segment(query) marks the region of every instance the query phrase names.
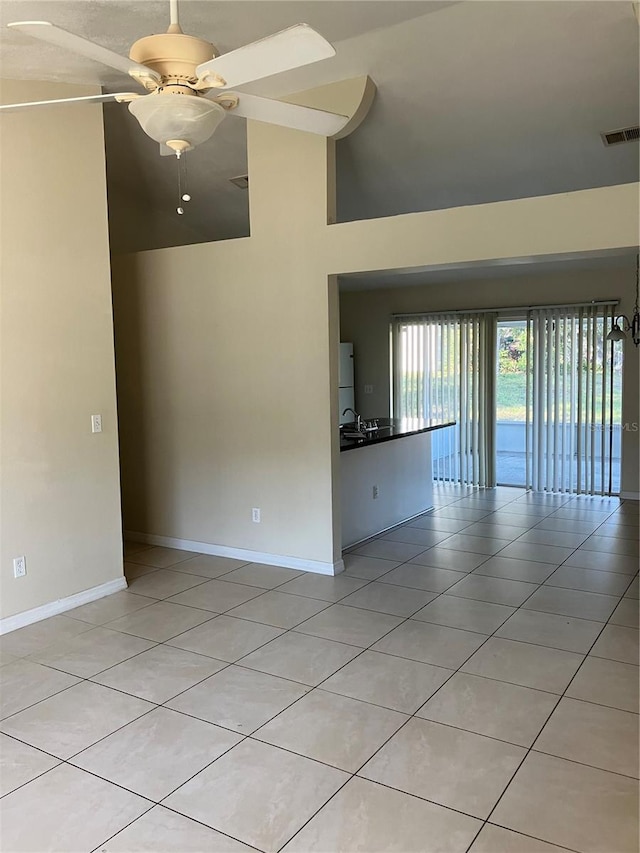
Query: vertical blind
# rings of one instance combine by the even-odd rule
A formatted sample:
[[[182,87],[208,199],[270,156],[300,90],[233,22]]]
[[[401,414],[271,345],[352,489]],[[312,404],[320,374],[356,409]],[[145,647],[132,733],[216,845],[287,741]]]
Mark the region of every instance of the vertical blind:
[[[433,418],[456,421],[456,427],[432,434],[434,478],[485,486],[495,486],[495,376],[496,314],[480,313],[396,317],[392,328],[394,417]]]
[[[613,399],[613,346],[605,340],[613,321],[615,305],[603,303],[583,306],[563,306],[522,309],[527,321],[525,427],[526,487],[539,491],[609,494],[612,490],[612,445],[615,422]],[[497,312],[453,313],[393,317],[392,326],[393,416],[456,420],[456,427],[432,433],[434,478],[486,487],[496,485],[496,418]]]
[[[527,329],[526,470],[527,487],[540,491],[606,494],[611,491],[612,469],[611,446],[614,428],[613,387],[611,365],[611,346],[605,339],[613,321],[614,305],[593,305],[589,306],[533,309],[528,312]]]

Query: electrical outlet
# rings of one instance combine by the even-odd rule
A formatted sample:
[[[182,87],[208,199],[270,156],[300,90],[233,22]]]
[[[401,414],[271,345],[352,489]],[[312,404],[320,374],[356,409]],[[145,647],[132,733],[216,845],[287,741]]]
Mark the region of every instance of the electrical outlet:
[[[26,576],[26,557],[23,555],[14,558],[13,560],[14,578],[18,578]]]
[[[364,393],[367,394],[372,394],[373,392],[373,385],[369,384],[365,384],[367,385],[364,385]]]
[[[379,488],[377,485],[373,485],[372,490],[372,497],[375,501],[379,496]]]
[[[261,512],[260,508],[254,508],[256,507],[252,508],[252,521],[255,523],[260,523],[261,521]]]
[[[100,414],[95,414],[91,416],[91,429],[92,433],[102,433],[102,422]]]

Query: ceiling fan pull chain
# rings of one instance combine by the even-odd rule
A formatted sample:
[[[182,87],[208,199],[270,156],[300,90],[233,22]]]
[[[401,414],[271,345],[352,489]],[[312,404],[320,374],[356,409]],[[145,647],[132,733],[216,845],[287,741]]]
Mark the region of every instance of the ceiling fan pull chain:
[[[176,211],[179,215],[183,215],[185,211],[182,205],[183,202],[189,202],[191,199],[190,193],[186,192],[187,186],[187,174],[186,157],[182,156],[177,151],[178,183],[178,204]]]

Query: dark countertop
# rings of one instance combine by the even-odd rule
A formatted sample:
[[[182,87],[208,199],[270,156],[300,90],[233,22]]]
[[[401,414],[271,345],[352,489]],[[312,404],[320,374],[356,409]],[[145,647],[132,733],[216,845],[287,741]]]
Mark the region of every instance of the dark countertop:
[[[345,438],[341,428],[340,441],[340,450],[343,451],[380,443],[436,430],[455,425],[455,421],[444,421],[433,419],[407,418],[402,419],[378,418],[379,428],[374,431],[367,432],[363,438]],[[353,425],[348,425],[347,430],[354,429]]]

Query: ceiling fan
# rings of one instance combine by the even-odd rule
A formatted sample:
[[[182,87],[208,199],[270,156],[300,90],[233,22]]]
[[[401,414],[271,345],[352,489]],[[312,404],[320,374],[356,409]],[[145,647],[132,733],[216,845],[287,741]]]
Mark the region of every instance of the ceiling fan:
[[[36,21],[14,22],[7,25],[33,37],[80,54],[129,75],[146,90],[146,95],[126,92],[0,106],[0,110],[14,110],[59,104],[107,102],[126,102],[145,133],[159,143],[162,154],[179,156],[209,139],[227,114],[261,121],[330,137],[338,133],[350,119],[345,116],[234,91],[244,84],[335,56],[334,47],[307,24],[299,24],[222,55],[208,41],[182,33],[178,16],[178,0],[170,0],[170,25],[166,33],[143,37],[134,43],[127,58],[48,22]]]

